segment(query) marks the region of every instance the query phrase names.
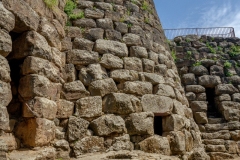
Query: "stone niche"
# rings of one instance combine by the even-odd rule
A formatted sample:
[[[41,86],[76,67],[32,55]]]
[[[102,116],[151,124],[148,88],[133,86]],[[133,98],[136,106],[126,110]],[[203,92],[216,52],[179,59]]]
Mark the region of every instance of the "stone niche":
[[[199,37],[195,35],[189,35],[185,37],[175,37],[171,46],[170,44],[171,52],[176,54],[176,63],[181,79],[182,84],[185,89],[187,99],[193,112],[193,116],[196,123],[197,123],[202,134],[202,138],[205,149],[211,159],[232,159],[239,156],[239,143],[240,111],[239,90],[240,80],[239,63],[240,43],[240,39],[235,37],[231,38],[214,37],[204,36]]]
[[[189,105],[175,64],[171,54],[152,0],[115,0],[88,0],[72,2],[76,8],[66,15],[63,11],[65,5],[70,5],[64,0],[58,0],[54,6],[47,1],[39,0],[1,0],[0,5],[0,101],[0,159],[26,159],[30,157],[34,159],[69,159],[73,157],[80,158],[89,153],[97,154],[112,151],[110,154],[127,150],[129,154],[114,157],[129,157],[130,152],[142,155],[147,152],[150,157],[160,153],[169,159],[178,159],[176,156],[186,159],[194,159],[198,157],[205,159],[209,159],[203,148],[199,129],[193,118],[196,117]],[[220,95],[225,88],[215,88],[216,95]],[[228,150],[232,149],[232,141],[229,141]],[[233,96],[232,92],[228,93],[237,101],[237,95]],[[204,106],[199,115],[200,116],[205,113]],[[237,127],[232,122],[228,127]],[[232,136],[238,137],[238,133],[233,132]],[[196,109],[203,106],[196,103]],[[223,104],[223,108],[232,104]],[[108,155],[110,159],[114,155]],[[232,90],[236,88],[230,86]],[[132,150],[142,150],[137,152]],[[134,154],[130,157],[134,158]]]

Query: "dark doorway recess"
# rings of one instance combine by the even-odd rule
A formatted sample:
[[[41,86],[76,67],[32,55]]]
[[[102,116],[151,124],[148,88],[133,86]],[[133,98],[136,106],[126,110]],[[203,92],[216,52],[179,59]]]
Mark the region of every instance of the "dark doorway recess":
[[[208,104],[208,108],[207,115],[209,118],[220,118],[221,116],[221,114],[219,112],[215,103],[215,88],[206,88],[206,96]]]
[[[162,136],[162,131],[163,133],[162,126],[162,117],[160,116],[154,116],[154,134],[156,134]]]

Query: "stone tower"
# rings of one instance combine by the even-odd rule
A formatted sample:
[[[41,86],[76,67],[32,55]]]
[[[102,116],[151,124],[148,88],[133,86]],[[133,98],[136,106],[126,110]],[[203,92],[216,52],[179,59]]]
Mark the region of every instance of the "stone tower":
[[[37,159],[68,159],[91,153],[128,150],[129,151],[139,150],[143,152],[160,154],[168,156],[177,156],[187,159],[209,159],[203,150],[199,129],[193,119],[192,111],[185,96],[177,70],[168,48],[164,34],[152,0],[80,0],[76,1],[66,0],[1,0],[0,5],[0,88],[0,151],[1,160],[8,158],[12,160],[23,159],[30,157]]]

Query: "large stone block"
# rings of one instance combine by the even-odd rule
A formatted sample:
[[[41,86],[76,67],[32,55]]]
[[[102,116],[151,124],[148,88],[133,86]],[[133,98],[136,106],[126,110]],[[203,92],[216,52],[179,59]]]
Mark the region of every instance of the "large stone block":
[[[123,36],[123,41],[126,45],[127,43],[127,46],[137,46],[142,44],[140,36],[135,34],[129,33],[128,33]]]
[[[152,136],[144,140],[139,143],[140,147],[141,150],[145,152],[152,153],[154,153],[166,155],[170,155],[171,151],[170,149],[170,145],[168,139],[166,137],[162,137],[157,135],[153,135],[155,136]]]
[[[104,67],[108,69],[119,69],[123,68],[123,60],[120,58],[111,54],[103,54],[102,58],[101,59],[100,64]]]
[[[231,84],[219,84],[221,85],[217,85],[215,88],[215,91],[216,95],[227,94],[231,94],[229,95],[236,93],[238,93],[239,92],[237,88],[236,88]]]
[[[186,88],[186,92],[192,92],[197,93],[201,93],[205,92],[205,88],[203,86],[199,85],[187,85]]]
[[[121,93],[112,93],[108,95],[104,98],[104,100],[103,109],[105,113],[110,113],[123,115],[121,114],[129,114],[135,112],[140,112],[142,111],[142,107],[139,99],[136,97],[132,95]]]
[[[36,12],[30,7],[28,3],[23,0],[3,0],[3,4],[8,10],[12,11],[15,16],[15,26],[14,31],[18,32],[22,32],[30,30],[37,30],[39,23],[40,18]]]
[[[66,53],[64,52],[62,52],[56,48],[52,47],[51,46],[52,56],[52,61],[58,68],[62,69],[66,64]]]
[[[129,135],[153,135],[154,133],[153,124],[153,120],[154,114],[151,112],[143,112],[139,113],[134,113],[130,114],[128,118],[126,120],[126,125],[128,132]]]
[[[208,87],[212,88],[218,85],[219,84],[221,84],[221,80],[219,76],[205,75],[203,76],[202,76],[198,78],[199,84],[200,85],[205,86],[203,87]]]
[[[196,84],[196,79],[194,74],[192,73],[186,73],[188,74],[184,74],[182,77],[182,82],[186,85],[192,85]]]
[[[89,90],[92,96],[102,96],[102,97],[108,94],[113,92],[117,92],[117,90],[118,90],[116,85],[112,78],[107,78],[109,79],[98,80],[91,83],[89,87]]]
[[[18,90],[20,95],[24,100],[28,100],[33,98],[36,96],[43,97],[47,98],[51,100],[56,100],[60,98],[60,90],[61,84],[59,83],[53,83],[49,81],[46,77],[39,75],[33,74],[22,77],[20,80],[20,84]]]
[[[153,90],[153,93],[158,95],[163,96],[174,98],[176,97],[174,90],[170,85],[160,84],[159,84],[155,86]]]
[[[2,28],[9,32],[12,30],[13,30],[13,29],[15,25],[15,16],[8,10],[4,7],[2,2],[0,2],[0,21],[1,19],[0,24],[0,28]]]
[[[146,49],[146,48],[138,46],[133,46],[131,47],[130,48],[130,57],[146,58],[148,58],[148,53]]]
[[[88,133],[89,122],[81,118],[76,117],[72,116],[69,117],[67,133],[68,139],[70,142],[75,141],[79,139],[81,139],[87,136],[88,135],[87,131]]]
[[[1,135],[0,138],[0,151],[10,152],[11,151],[18,149],[19,145],[16,140],[16,139],[12,133],[5,133]]]
[[[11,81],[10,72],[10,67],[8,63],[7,59],[0,55],[0,81],[9,82]]]
[[[43,118],[29,118],[31,119],[26,119],[26,120],[19,123],[16,127],[16,131],[15,133],[18,138],[21,139],[23,144],[27,146],[34,147],[48,145],[50,141],[52,141],[55,137],[55,127],[56,129],[54,122]]]
[[[127,134],[124,135],[119,137],[114,137],[111,147],[110,146],[108,150],[110,151],[112,150],[116,151],[127,150],[132,151],[134,148],[133,144],[130,140],[130,136]]]
[[[76,102],[76,109],[77,115],[81,117],[85,117],[88,118],[101,116],[103,114],[102,109],[102,98],[99,96],[94,96],[92,97],[88,97],[82,98],[77,101]]]
[[[176,131],[178,132],[171,132],[167,135],[170,136],[170,140],[171,138],[170,143],[171,153],[175,155],[182,154],[184,154],[186,152],[186,148],[185,137],[184,133],[180,131]]]
[[[144,81],[152,83],[154,85],[165,83],[165,80],[163,76],[153,73],[150,73],[140,72],[139,75],[141,81]]]
[[[46,77],[52,81],[57,83],[64,82],[62,78],[61,79],[62,75],[60,73],[59,69],[52,63],[47,60],[45,60],[41,58],[30,56],[28,56],[24,61],[22,67],[22,73],[23,75],[34,74],[42,75]]]
[[[195,112],[193,113],[194,117],[194,118],[197,124],[204,124],[208,123],[207,114],[206,112]]]
[[[99,60],[99,56],[97,52],[90,51],[84,50],[72,49],[74,50],[70,50],[67,54],[67,62],[70,63],[74,64],[75,65],[86,65],[94,63],[97,63]]]
[[[5,31],[0,29],[0,36],[1,34],[0,39],[0,55],[4,57],[7,57],[8,55],[12,50],[12,41],[10,35]]]
[[[126,93],[138,95],[151,94],[152,94],[152,84],[148,82],[135,81],[131,82],[127,81],[129,82],[125,82],[123,85],[123,92]]]
[[[206,112],[207,110],[207,102],[205,101],[192,101],[190,105],[193,112]]]
[[[209,73],[206,67],[205,67],[201,65],[197,66],[194,66],[190,68],[190,72],[197,76],[208,75]]]
[[[109,53],[119,57],[124,57],[128,56],[128,50],[126,44],[115,41],[99,39],[95,43],[94,51],[99,52],[101,54]]]
[[[105,151],[104,142],[104,138],[95,136],[90,136],[86,137],[78,141],[73,144],[73,151],[75,156],[77,157],[83,154],[90,153],[101,152]]]
[[[9,115],[6,107],[4,107],[0,105],[0,114],[1,112],[0,117],[0,130],[5,130],[6,131],[10,129],[9,122]]]
[[[70,83],[65,83],[63,87],[62,97],[68,100],[73,101],[71,100],[76,100],[81,98],[89,96],[89,92],[87,91],[85,87],[80,80],[76,80],[78,81],[68,82]]]
[[[106,72],[105,68],[104,68],[99,64],[92,64],[88,65],[88,67],[85,67],[81,68],[80,72],[79,73],[79,78],[83,83],[85,86],[89,86],[91,82],[98,80],[104,79],[108,78],[107,72]]]
[[[145,112],[152,112],[156,115],[161,116],[166,116],[171,114],[172,112],[173,106],[173,102],[171,98],[163,96],[148,94],[147,94],[142,97],[141,101],[144,113]]]
[[[205,139],[223,139],[228,140],[232,137],[231,136],[228,130],[223,130],[221,131],[209,133],[202,133],[202,138]]]
[[[29,32],[25,32],[13,42],[13,52],[9,55],[11,59],[12,58],[17,59],[21,59],[27,56],[33,56],[42,58],[51,61],[53,58],[51,50],[51,48],[48,44],[48,43],[44,37],[38,33],[34,31],[27,31]]]
[[[144,71],[143,70],[142,62],[140,58],[132,57],[126,57],[123,59],[124,63],[124,69],[133,70],[140,72]]]
[[[172,114],[172,115],[164,117],[163,116],[162,123],[162,128],[164,132],[173,131],[178,131],[185,127],[186,125],[186,118],[185,118],[182,116],[176,114]]]
[[[90,126],[96,135],[103,136],[108,136],[113,133],[125,133],[126,131],[125,123],[123,119],[119,116],[116,116],[112,114],[106,114],[108,115],[104,115],[96,119],[91,122]]]
[[[46,99],[48,98],[38,97],[33,98],[35,99],[30,100],[25,103],[23,103],[23,117],[31,117],[44,118],[52,120],[56,117],[57,109],[57,104],[53,101]]]
[[[114,70],[110,72],[110,77],[114,80],[118,82],[130,81],[134,81],[139,80],[138,72],[133,70],[119,69],[118,70]]]
[[[69,118],[72,114],[73,116],[74,108],[74,103],[63,99],[60,99],[56,102],[57,106],[57,112],[56,117],[59,118]]]
[[[4,107],[8,105],[12,99],[12,95],[11,88],[10,84],[2,81],[0,79],[0,106],[3,106]]]

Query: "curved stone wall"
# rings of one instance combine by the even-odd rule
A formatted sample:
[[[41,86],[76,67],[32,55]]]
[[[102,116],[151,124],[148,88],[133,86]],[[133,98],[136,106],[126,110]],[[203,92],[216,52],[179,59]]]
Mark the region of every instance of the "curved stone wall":
[[[7,157],[12,160],[20,157],[24,159],[28,156],[52,159],[70,159],[70,157],[80,157],[85,154],[89,153],[128,150],[141,150],[145,152],[162,154],[169,156],[175,155],[187,159],[195,159],[199,157],[210,159],[203,150],[199,129],[194,121],[193,116],[179,78],[176,67],[169,51],[163,31],[152,0],[133,0],[129,1],[117,0],[98,0],[80,1],[69,3],[77,8],[68,12],[68,22],[63,10],[66,2],[59,0],[57,5],[50,3],[55,1],[3,0],[0,4],[0,11],[4,23],[0,23],[2,34],[0,44],[1,63],[0,72],[1,83],[0,88],[1,109],[0,124],[1,134],[0,139],[1,143],[0,152],[3,158]],[[28,151],[19,151],[24,148]]]
[[[182,82],[186,92],[186,96],[192,109],[195,121],[198,125],[202,133],[202,137],[206,152],[210,155],[211,159],[233,159],[235,156],[239,158],[240,123],[239,92],[240,77],[239,66],[240,44],[240,38],[232,38],[210,37],[206,36],[198,37],[193,35],[189,35],[185,37],[176,37],[173,42],[170,42],[170,46],[172,50],[172,54],[176,56],[176,62]]]

